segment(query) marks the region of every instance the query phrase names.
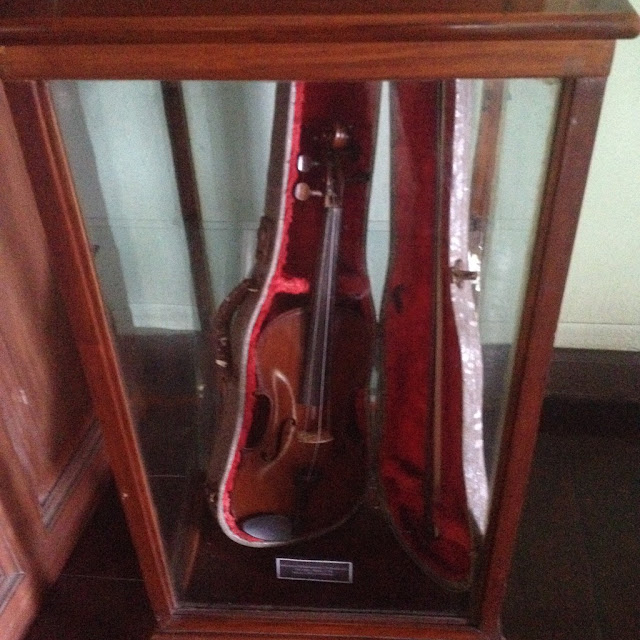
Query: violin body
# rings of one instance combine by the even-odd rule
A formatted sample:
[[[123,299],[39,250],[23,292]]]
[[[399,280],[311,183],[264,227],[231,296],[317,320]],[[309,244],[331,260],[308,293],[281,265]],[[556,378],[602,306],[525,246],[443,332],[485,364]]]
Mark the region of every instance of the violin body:
[[[248,445],[243,449],[231,496],[232,512],[241,528],[246,519],[260,514],[276,514],[290,520],[292,539],[318,534],[338,524],[351,514],[363,495],[367,470],[365,439],[358,426],[358,413],[366,410],[366,390],[373,340],[371,327],[360,315],[339,307],[335,310],[330,358],[331,373],[324,407],[311,407],[300,402],[309,311],[297,308],[278,315],[264,328],[257,345],[257,387],[255,394],[267,409],[268,417],[265,424],[263,411],[258,414],[248,438]]]

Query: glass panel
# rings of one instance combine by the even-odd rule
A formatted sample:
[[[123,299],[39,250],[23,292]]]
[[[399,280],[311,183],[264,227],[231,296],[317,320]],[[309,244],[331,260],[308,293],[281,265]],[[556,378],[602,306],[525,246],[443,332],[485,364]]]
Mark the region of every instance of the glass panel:
[[[485,210],[470,212],[476,219],[476,236],[472,242],[481,258],[481,277],[478,284],[480,332],[483,349],[485,379],[484,386],[484,425],[487,465],[491,478],[495,472],[505,400],[509,388],[511,361],[518,334],[536,228],[545,182],[549,155],[555,124],[560,80],[511,79],[507,81],[487,81],[478,87],[484,101],[485,127],[495,126],[495,134],[485,132],[483,149],[476,149],[476,162],[483,164],[485,179],[479,179],[475,187],[480,192],[472,194],[472,203]]]
[[[490,498],[487,477],[495,468],[502,420],[555,119],[559,83],[544,80],[472,81],[327,84],[248,82],[54,82],[51,87],[130,397],[138,440],[147,471],[178,598],[184,605],[414,612],[466,617],[476,548],[482,542]],[[293,566],[277,558],[313,561]],[[316,560],[343,561],[349,564],[317,564]]]

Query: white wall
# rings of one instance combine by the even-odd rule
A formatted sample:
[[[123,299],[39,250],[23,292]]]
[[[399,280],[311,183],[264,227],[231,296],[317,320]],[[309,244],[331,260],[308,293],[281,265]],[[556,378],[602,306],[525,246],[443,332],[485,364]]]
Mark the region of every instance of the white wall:
[[[101,247],[97,260],[104,288],[120,328],[141,327],[188,329],[197,326],[189,266],[158,82],[61,82],[51,85],[92,240]],[[556,342],[557,346],[640,350],[640,229],[640,39],[619,44],[607,93]],[[251,263],[257,223],[263,207],[274,91],[271,83],[189,83],[184,85],[202,203],[205,229],[216,300],[220,301]],[[540,176],[536,174],[547,140],[551,86],[539,81],[512,82],[505,113],[502,165],[496,191],[496,217],[487,239],[489,258],[484,266],[486,283],[482,304],[484,340],[491,342],[509,341],[517,321],[514,311],[521,296],[520,276],[526,260]],[[377,301],[380,297],[386,267],[388,236],[388,159],[380,154],[372,190],[367,260]],[[385,96],[377,149],[389,150]],[[517,173],[523,171],[530,176],[531,193],[524,193]],[[531,167],[515,163],[526,147]],[[523,216],[513,216],[524,201],[528,205]]]
[[[542,198],[546,177],[561,84],[558,80],[536,79],[509,79],[505,84],[495,181],[491,202],[491,211],[485,236],[481,270],[481,289],[479,309],[480,334],[483,344],[512,344],[517,337]],[[476,93],[481,89],[481,83],[476,84]]]
[[[125,332],[135,328],[192,329],[198,325],[185,236],[159,82],[143,81],[52,82],[51,87],[90,238],[100,248],[95,259],[103,291],[119,330]],[[185,99],[202,207],[204,233],[210,261],[215,301],[220,302],[245,274],[252,262],[259,219],[263,212],[275,92],[275,83],[198,83],[184,83]]]
[[[632,41],[621,41],[617,45],[612,72],[609,79],[591,168],[556,339],[556,346],[566,347],[629,350],[640,351],[640,37]],[[630,0],[636,10],[640,12],[640,0]]]

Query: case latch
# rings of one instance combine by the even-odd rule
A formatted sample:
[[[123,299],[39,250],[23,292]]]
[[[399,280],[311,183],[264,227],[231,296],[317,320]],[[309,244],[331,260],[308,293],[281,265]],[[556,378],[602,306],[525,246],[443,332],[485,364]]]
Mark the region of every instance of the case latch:
[[[463,262],[461,259],[457,259],[451,267],[451,274],[453,282],[460,288],[461,288],[464,281],[472,281],[477,280],[480,272],[463,269]]]

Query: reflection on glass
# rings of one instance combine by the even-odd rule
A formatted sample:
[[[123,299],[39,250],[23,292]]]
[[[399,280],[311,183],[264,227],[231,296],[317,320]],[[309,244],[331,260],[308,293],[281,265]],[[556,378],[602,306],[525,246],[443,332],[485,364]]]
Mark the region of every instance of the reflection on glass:
[[[193,255],[185,233],[194,212],[182,210],[176,179],[177,160],[172,153],[169,116],[164,107],[161,82],[52,82],[51,87],[90,241],[94,247],[97,271],[115,335],[136,424],[138,438],[169,556],[179,578],[181,570],[184,500],[192,484],[198,482],[207,461],[213,424],[212,358],[209,334],[200,332]],[[200,214],[200,225],[210,267],[213,299],[218,305],[250,268],[253,259],[257,229],[264,206],[275,89],[275,83],[186,83],[182,84]]]
[[[179,598],[187,603],[296,607],[326,606],[339,609],[420,611],[459,616],[468,612],[468,594],[423,567],[397,530],[393,535],[378,503],[366,503],[345,528],[289,551],[269,551],[235,543],[218,527],[204,503],[204,477],[217,431],[215,402],[222,396],[220,367],[239,365],[228,362],[215,330],[208,332],[197,298],[198,275],[187,233],[190,213],[182,208],[161,82],[57,82],[50,84],[86,223],[128,387],[138,436]],[[394,332],[394,314],[415,306],[409,324],[428,322],[389,271],[398,265],[398,251],[415,250],[422,227],[432,224],[423,249],[434,252],[435,284],[443,301],[451,302],[456,315],[465,425],[465,488],[479,546],[486,526],[486,487],[482,446],[490,477],[495,468],[512,353],[516,341],[555,118],[559,84],[541,80],[463,81],[449,84],[456,92],[456,129],[442,136],[445,118],[437,110],[431,130],[412,109],[399,110],[399,101],[429,96],[439,106],[440,83],[386,83],[366,89],[375,107],[370,114],[371,189],[362,187],[361,205],[368,210],[365,247],[351,247],[341,258],[352,295],[351,310],[383,324],[369,397],[360,400],[362,416],[371,414],[372,476],[376,475],[377,447],[391,451],[379,430],[393,381],[388,378],[396,339],[409,345],[410,359],[438,358],[444,344],[414,344]],[[292,105],[281,100],[284,85],[265,82],[183,82],[182,89],[202,233],[211,280],[210,293],[221,319],[226,297],[254,270],[255,255],[268,250],[272,230],[260,218],[274,206],[274,161],[283,174],[290,137],[275,145],[278,116]],[[291,554],[354,561],[359,579],[338,597],[335,586],[273,582],[274,558]],[[310,301],[308,270],[315,268],[314,246],[293,253],[276,288],[264,294],[272,316]],[[435,507],[422,524],[434,541],[447,539]],[[251,407],[253,423],[271,410],[258,399]],[[446,270],[438,252],[445,227],[449,231]],[[425,386],[433,386],[446,367],[425,372]],[[432,481],[418,480],[420,494],[437,494]],[[245,347],[236,345],[243,367],[252,367]],[[421,211],[423,190],[430,190],[430,211]],[[311,216],[296,227],[303,236],[312,225]],[[447,379],[440,394],[424,393],[426,403],[447,392]],[[442,179],[452,191],[451,203],[444,201]],[[423,147],[429,143],[440,157],[435,163]],[[283,225],[279,212],[272,210],[270,225]],[[247,313],[233,323],[263,321]],[[453,160],[448,160],[441,143],[451,144]],[[362,229],[346,232],[346,238],[363,237]],[[366,275],[357,271],[366,251]],[[404,205],[409,222],[398,227]],[[398,388],[422,384],[405,378]],[[423,264],[409,265],[408,271],[423,272]],[[207,487],[209,500],[215,501],[216,487]],[[428,186],[419,184],[424,175],[434,178]],[[425,141],[412,146],[416,130]],[[369,282],[374,310],[368,311]],[[401,414],[403,395],[394,399]],[[480,272],[473,285],[464,279]],[[250,288],[243,295],[264,295]],[[408,366],[391,375],[407,375]]]
[[[372,291],[373,299],[378,315],[380,311],[389,255],[390,233],[390,176],[390,125],[389,102],[389,82],[383,82],[381,88],[379,114],[370,199],[367,230],[367,265]]]
[[[483,149],[477,149],[475,158],[484,168],[475,186],[479,193],[472,194],[472,203],[482,209],[471,214],[480,214],[482,222],[477,226],[475,241],[482,254],[479,285],[479,316],[481,340],[483,345],[485,378],[484,407],[485,440],[488,469],[492,477],[497,462],[502,414],[509,384],[510,364],[518,334],[526,285],[554,129],[560,81],[550,80],[511,79],[500,83],[486,81],[477,85],[479,105],[484,97],[484,108],[493,122],[485,123],[491,131],[485,132]]]

